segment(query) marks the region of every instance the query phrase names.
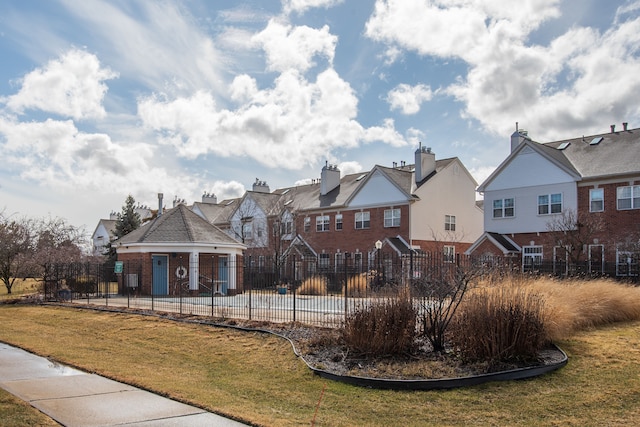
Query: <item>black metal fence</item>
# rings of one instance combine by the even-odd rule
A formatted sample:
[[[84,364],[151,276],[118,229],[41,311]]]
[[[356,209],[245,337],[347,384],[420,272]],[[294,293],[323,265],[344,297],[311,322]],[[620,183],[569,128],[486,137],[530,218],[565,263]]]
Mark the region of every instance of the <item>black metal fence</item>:
[[[130,261],[119,266],[112,264],[59,264],[47,266],[45,274],[45,295],[47,299],[65,300],[93,304],[221,318],[276,322],[299,322],[324,326],[335,326],[353,311],[381,298],[390,296],[401,290],[423,288],[433,282],[441,282],[461,271],[473,271],[474,275],[491,275],[495,277],[515,274],[590,277],[614,277],[638,283],[638,265],[631,265],[622,271],[620,266],[603,264],[596,272],[588,263],[576,265],[546,262],[523,267],[520,261],[513,258],[480,259],[463,256],[448,258],[440,254],[413,254],[398,256],[390,254],[374,253],[365,257],[337,258],[333,261],[293,257],[282,260],[246,257],[243,265],[221,264],[217,263],[180,266],[174,271],[161,276],[152,266]]]

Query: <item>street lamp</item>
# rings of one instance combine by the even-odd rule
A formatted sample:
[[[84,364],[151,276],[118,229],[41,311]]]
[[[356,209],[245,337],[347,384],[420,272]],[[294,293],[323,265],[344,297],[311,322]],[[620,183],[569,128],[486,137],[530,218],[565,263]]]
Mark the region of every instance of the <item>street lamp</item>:
[[[378,263],[377,261],[378,266],[376,275],[377,277],[377,288],[381,288],[381,254],[382,242],[378,239],[375,243],[375,247],[377,251],[377,257]]]

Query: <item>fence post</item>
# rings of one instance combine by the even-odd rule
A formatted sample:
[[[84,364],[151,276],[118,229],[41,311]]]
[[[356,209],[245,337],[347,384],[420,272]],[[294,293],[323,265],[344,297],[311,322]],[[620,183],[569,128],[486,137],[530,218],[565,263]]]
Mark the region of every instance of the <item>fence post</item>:
[[[252,287],[253,289],[252,282],[251,268],[252,262],[252,257],[250,254],[249,258],[249,262],[247,266],[246,264],[244,267],[247,274],[248,280],[247,280],[249,288],[248,305],[249,313],[248,318],[249,316],[249,320],[252,320]]]
[[[344,283],[344,307],[345,325],[348,317],[348,280],[347,265],[350,254],[347,252],[345,252],[344,257],[343,263],[344,275],[345,282]]]
[[[293,300],[293,322],[297,321],[296,320],[296,290],[295,281],[294,279],[293,292],[292,290]],[[295,254],[294,256],[294,273],[295,271]]]

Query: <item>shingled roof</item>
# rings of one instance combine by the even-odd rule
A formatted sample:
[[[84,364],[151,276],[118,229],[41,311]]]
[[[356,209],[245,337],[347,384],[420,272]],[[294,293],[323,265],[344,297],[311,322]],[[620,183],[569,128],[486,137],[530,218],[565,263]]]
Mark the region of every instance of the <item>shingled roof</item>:
[[[115,243],[123,245],[141,243],[214,243],[221,244],[240,245],[240,243],[226,234],[221,230],[190,210],[187,206],[180,204],[174,208],[166,211],[165,213],[139,228],[124,236]]]

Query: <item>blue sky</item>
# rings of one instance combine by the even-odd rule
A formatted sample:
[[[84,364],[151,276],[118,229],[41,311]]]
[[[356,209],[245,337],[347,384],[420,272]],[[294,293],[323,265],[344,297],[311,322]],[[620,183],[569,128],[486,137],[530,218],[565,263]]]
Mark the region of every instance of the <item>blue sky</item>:
[[[508,154],[510,137],[517,121],[535,141],[544,142],[608,131],[611,124],[640,127],[640,1],[462,0],[267,0],[189,1],[12,0],[0,2],[0,208],[6,214],[62,217],[91,233],[99,219],[121,209],[127,194],[155,209],[157,193],[163,191],[167,205],[175,196],[192,202],[211,191],[221,199],[240,196],[258,177],[273,189],[317,178],[326,161],[339,166],[343,174],[369,170],[374,164],[411,163],[419,143],[432,148],[438,159],[458,156],[480,184]]]

